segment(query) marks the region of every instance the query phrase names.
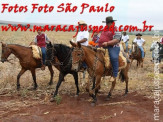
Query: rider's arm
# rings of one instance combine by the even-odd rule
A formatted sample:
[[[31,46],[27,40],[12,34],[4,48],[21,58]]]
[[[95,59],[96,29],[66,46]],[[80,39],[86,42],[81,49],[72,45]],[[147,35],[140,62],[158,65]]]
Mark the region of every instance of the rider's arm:
[[[45,37],[46,43],[47,43],[51,42],[45,33]]]
[[[108,43],[107,41],[107,45],[113,46],[118,43],[120,42],[122,36],[121,32],[115,32],[115,35],[113,36],[113,40],[109,41]]]
[[[77,42],[82,43],[83,43],[87,41],[87,38],[83,38],[83,39]]]

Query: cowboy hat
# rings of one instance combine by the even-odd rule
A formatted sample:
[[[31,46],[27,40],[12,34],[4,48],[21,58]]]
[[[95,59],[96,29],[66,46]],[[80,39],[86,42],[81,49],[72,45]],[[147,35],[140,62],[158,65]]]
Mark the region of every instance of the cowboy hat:
[[[106,16],[106,21],[102,21],[102,23],[108,23],[113,22],[118,20],[113,20],[113,17],[112,16],[108,16],[107,18]]]
[[[139,33],[137,34],[135,35],[137,36],[141,36],[143,35]]]
[[[86,21],[81,20],[77,23],[80,25],[88,25],[84,22]]]

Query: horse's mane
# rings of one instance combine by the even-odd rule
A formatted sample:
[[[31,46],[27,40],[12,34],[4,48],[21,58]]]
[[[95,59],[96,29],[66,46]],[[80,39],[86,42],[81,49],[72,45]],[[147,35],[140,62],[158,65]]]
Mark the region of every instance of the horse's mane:
[[[71,49],[71,48],[63,44],[54,44],[54,48],[61,53],[65,53],[67,51]]]

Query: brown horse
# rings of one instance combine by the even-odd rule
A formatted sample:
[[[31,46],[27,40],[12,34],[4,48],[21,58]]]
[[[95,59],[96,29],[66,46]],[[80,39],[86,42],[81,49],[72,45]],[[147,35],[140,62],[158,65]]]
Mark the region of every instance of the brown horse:
[[[21,76],[22,75],[28,70],[30,70],[33,78],[34,86],[34,90],[37,89],[36,75],[35,70],[36,68],[40,68],[41,66],[41,60],[38,60],[33,58],[32,49],[30,47],[20,46],[22,45],[10,44],[5,44],[1,42],[2,44],[2,51],[1,62],[4,63],[10,55],[10,54],[14,54],[19,60],[21,66],[21,70],[17,76],[17,90],[21,89],[20,88],[20,84],[19,80]],[[53,82],[53,76],[54,72],[51,65],[49,65],[48,68],[50,72],[51,76],[49,84],[50,86]]]
[[[131,59],[131,63],[130,66],[132,64],[133,60],[137,60],[137,67],[141,65],[142,68],[143,66],[143,59],[141,55],[141,51],[137,44],[138,43],[135,43],[133,42],[131,50],[130,59]]]
[[[96,95],[98,92],[99,86],[100,88],[101,77],[106,76],[110,76],[112,75],[112,71],[109,69],[111,68],[107,69],[105,68],[104,55],[102,51],[98,51],[96,52],[90,48],[89,47],[81,46],[80,42],[79,44],[78,42],[76,46],[76,44],[72,42],[70,42],[73,47],[76,47],[73,49],[72,56],[72,70],[79,71],[81,66],[80,66],[84,61],[87,64],[88,68],[88,72],[90,77],[92,77],[92,82],[95,77],[95,88],[93,90],[89,91],[90,96],[93,98],[93,103],[95,103],[97,99],[96,100]],[[127,66],[123,69],[121,70],[120,75],[121,81],[125,81],[126,82],[126,86],[125,93],[126,95],[128,92],[128,74],[129,64],[127,64]],[[114,89],[116,83],[116,79],[112,84],[111,88],[107,97],[107,100],[111,97],[113,89]]]

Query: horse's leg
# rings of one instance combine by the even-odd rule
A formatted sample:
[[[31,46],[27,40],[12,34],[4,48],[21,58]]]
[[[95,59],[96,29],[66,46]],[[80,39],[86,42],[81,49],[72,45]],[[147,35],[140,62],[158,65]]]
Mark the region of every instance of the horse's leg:
[[[34,84],[34,88],[32,89],[36,90],[38,85],[37,86],[36,77],[35,69],[32,69],[31,71],[33,79]]]
[[[128,68],[126,67],[123,71],[122,69],[122,73],[123,73],[126,85],[125,93],[124,96],[127,95],[128,91],[128,78],[129,80],[128,75]]]
[[[131,66],[131,65],[133,61],[133,59],[131,59],[130,68]]]
[[[141,68],[143,68],[143,60],[142,58],[141,64]]]
[[[92,79],[93,82],[92,91],[95,87],[95,80],[96,80],[94,76]]]
[[[95,78],[95,82],[96,84],[94,89],[89,92],[91,97],[93,98],[93,103],[96,103],[97,99],[96,96],[98,92],[100,86],[101,76],[97,75]],[[95,92],[95,94],[92,93]]]
[[[73,75],[75,82],[75,83],[77,90],[76,94],[78,97],[80,90],[79,92],[78,81],[78,73],[76,72],[74,72]]]
[[[50,66],[52,65],[48,66],[48,68],[50,72],[51,75],[50,82],[47,84],[52,85],[53,84],[53,80],[54,72],[52,66]]]
[[[17,76],[17,90],[21,89],[20,88],[20,82],[19,82],[21,75],[27,70],[22,68],[18,75]]]
[[[64,74],[60,72],[59,77],[58,83],[57,84],[56,89],[53,96],[55,97],[58,93],[58,90],[61,84],[64,79],[65,74]]]
[[[112,82],[112,84],[111,88],[109,92],[106,100],[109,100],[110,96],[111,97],[113,89],[114,89],[116,82],[116,78],[115,81]]]
[[[88,77],[87,87],[86,85],[86,91],[89,92],[90,82],[91,78],[92,79],[90,75]]]

